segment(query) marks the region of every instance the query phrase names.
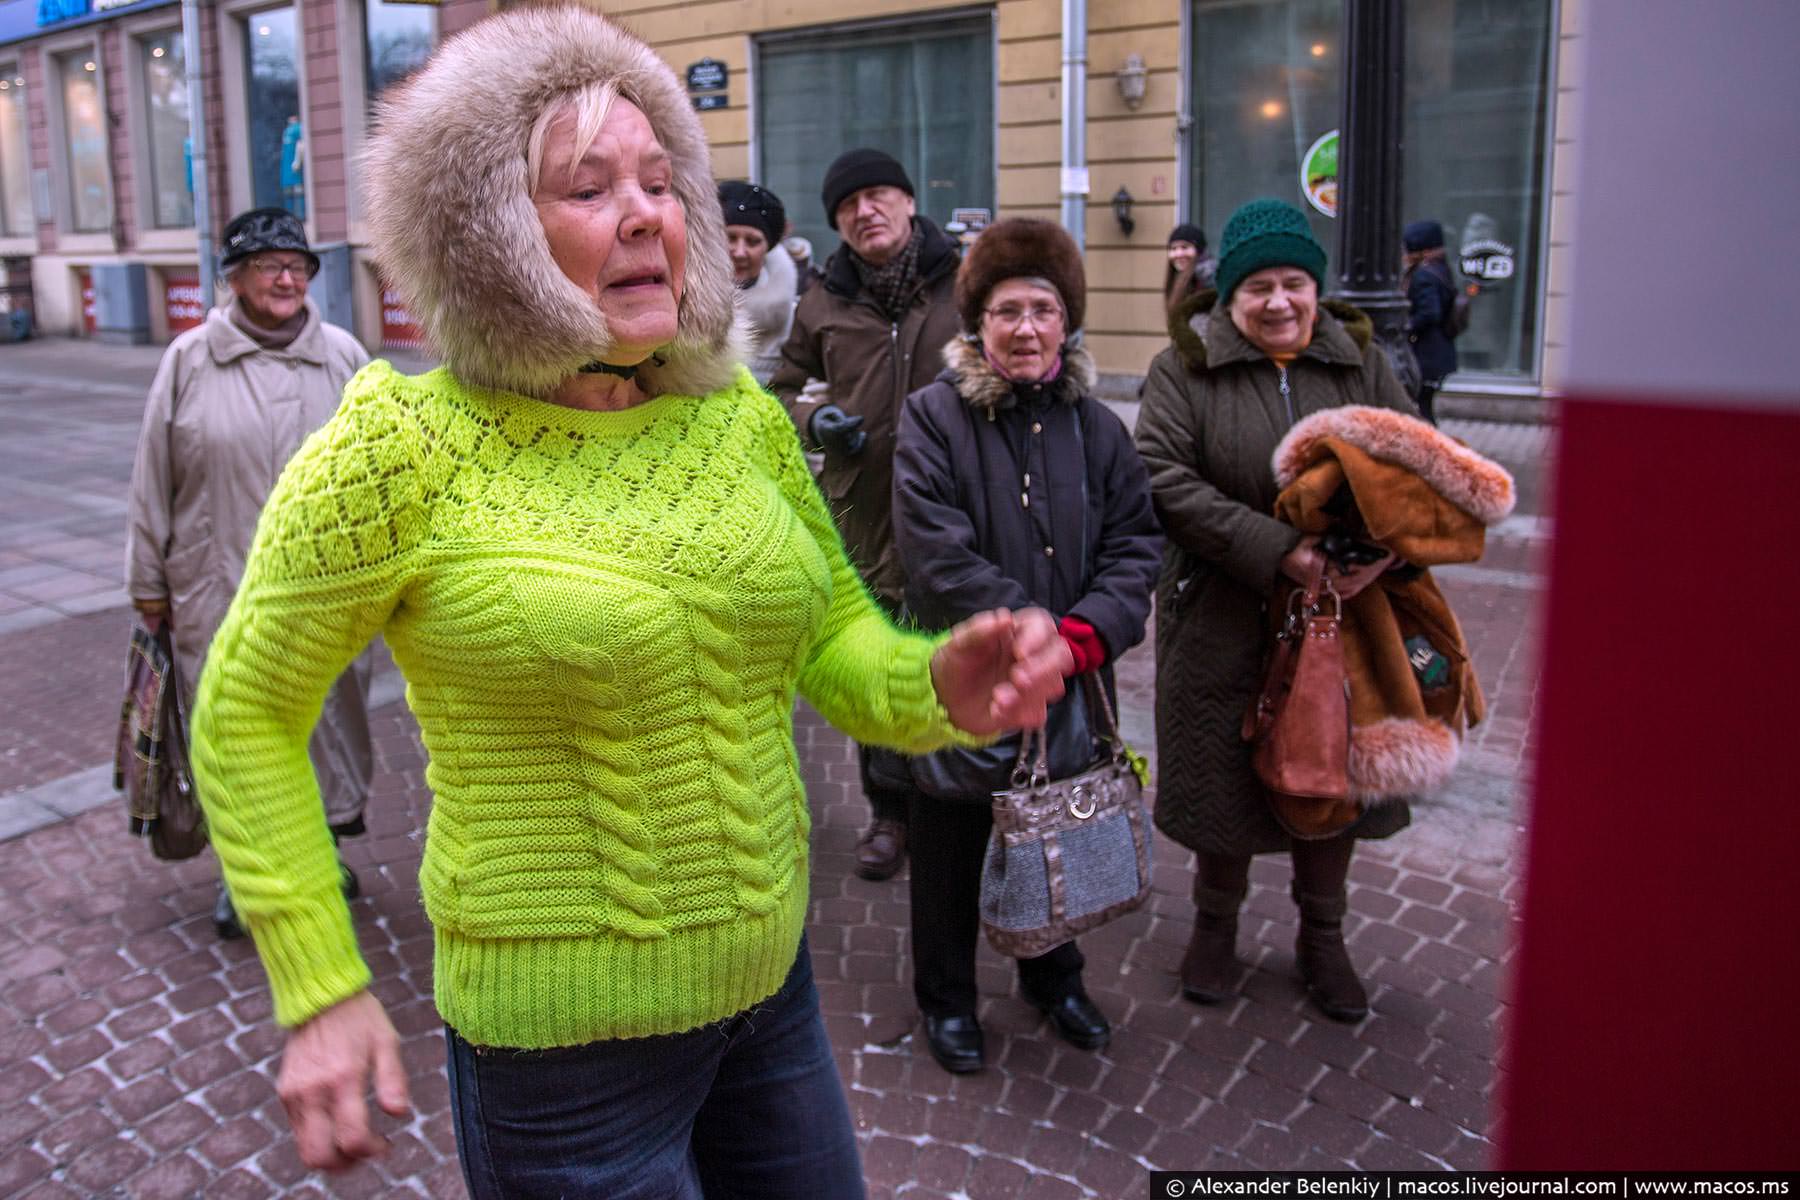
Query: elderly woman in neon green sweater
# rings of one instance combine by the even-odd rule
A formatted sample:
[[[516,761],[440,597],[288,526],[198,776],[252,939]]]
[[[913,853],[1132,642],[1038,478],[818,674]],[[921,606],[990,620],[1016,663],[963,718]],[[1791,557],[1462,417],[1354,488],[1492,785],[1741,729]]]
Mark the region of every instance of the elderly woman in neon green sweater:
[[[407,1102],[395,1037],[357,951],[305,748],[324,690],[377,631],[392,645],[428,750],[434,802],[420,883],[436,936],[435,999],[445,1021],[462,1164],[472,1196],[861,1195],[860,1166],[804,951],[809,820],[790,725],[797,692],[856,739],[920,751],[1040,722],[1071,664],[1046,614],[989,612],[934,640],[894,630],[857,582],[783,410],[735,361],[732,275],[702,131],[682,88],[654,52],[591,11],[575,7],[508,10],[455,37],[383,106],[364,174],[381,265],[421,316],[446,366],[413,378],[375,362],[350,384],[339,412],[291,461],[264,513],[244,581],[209,657],[196,716],[195,765],[225,875],[269,973],[278,1021],[292,1029],[278,1084],[306,1163],[335,1169],[381,1151],[364,1103],[371,1076],[380,1107],[403,1113]]]

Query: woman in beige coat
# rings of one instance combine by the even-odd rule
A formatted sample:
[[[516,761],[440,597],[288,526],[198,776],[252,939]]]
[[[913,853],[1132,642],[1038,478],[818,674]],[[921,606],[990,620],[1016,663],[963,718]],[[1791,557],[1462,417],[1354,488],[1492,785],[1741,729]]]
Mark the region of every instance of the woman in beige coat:
[[[212,309],[203,325],[176,338],[165,353],[150,389],[131,482],[126,590],[146,622],[169,622],[184,702],[189,711],[207,647],[234,597],[263,504],[289,458],[336,410],[343,387],[370,358],[350,333],[324,322],[306,290],[320,263],[308,248],[302,223],[282,209],[256,209],[234,218],[224,232],[221,263],[234,296],[225,307]],[[366,654],[333,687],[308,747],[333,835],[359,834],[373,763],[368,721],[369,666]],[[243,935],[228,894],[221,888],[213,919],[223,938]],[[357,880],[345,867],[345,891],[355,895]]]

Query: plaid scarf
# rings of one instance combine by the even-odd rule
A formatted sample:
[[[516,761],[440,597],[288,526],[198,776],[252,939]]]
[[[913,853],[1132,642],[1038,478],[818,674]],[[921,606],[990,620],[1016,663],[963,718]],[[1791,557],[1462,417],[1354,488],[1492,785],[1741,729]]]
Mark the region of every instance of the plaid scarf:
[[[918,279],[918,263],[924,232],[915,220],[911,236],[903,248],[886,263],[878,267],[871,265],[852,251],[851,260],[863,287],[874,299],[891,321],[898,322],[908,307]]]

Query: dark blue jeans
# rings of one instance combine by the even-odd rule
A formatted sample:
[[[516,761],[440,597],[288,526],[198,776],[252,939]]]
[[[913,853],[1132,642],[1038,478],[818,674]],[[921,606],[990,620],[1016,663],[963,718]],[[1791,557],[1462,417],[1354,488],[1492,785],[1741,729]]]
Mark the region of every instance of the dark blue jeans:
[[[447,1028],[449,1081],[461,1163],[472,1200],[789,1200],[793,1197],[858,1200],[866,1194],[850,1115],[825,1032],[805,941],[780,991],[743,1013],[685,1033],[535,1051],[476,1048]]]

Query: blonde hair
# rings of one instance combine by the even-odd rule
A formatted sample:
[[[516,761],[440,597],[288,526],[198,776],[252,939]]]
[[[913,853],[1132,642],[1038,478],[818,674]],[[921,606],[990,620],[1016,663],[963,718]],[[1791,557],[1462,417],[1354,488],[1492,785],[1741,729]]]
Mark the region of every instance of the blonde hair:
[[[574,150],[570,160],[571,170],[585,155],[603,126],[613,103],[621,94],[615,82],[607,80],[588,85],[552,100],[538,116],[529,131],[526,145],[527,175],[530,194],[535,195],[541,186],[544,161],[544,147],[549,125],[566,112],[572,112],[575,119]]]

